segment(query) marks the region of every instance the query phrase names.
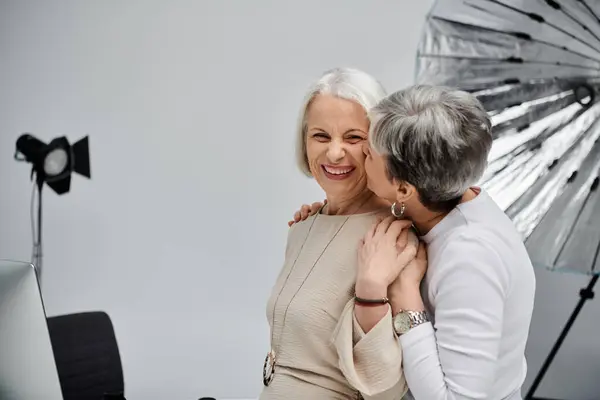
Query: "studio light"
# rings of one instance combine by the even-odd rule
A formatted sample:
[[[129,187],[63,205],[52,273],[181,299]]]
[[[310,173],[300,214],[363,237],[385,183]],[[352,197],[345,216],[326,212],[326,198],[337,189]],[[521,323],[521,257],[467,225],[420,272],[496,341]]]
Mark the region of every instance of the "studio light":
[[[62,136],[54,139],[47,144],[30,134],[23,134],[16,140],[16,149],[14,157],[18,161],[23,161],[32,164],[31,178],[35,178],[35,185],[33,189],[37,189],[38,198],[37,209],[37,232],[32,210],[33,244],[32,263],[35,267],[40,285],[41,285],[42,263],[42,190],[45,182],[57,195],[62,195],[70,191],[72,172],[91,179],[88,135],[71,145],[66,137]],[[32,209],[33,211],[33,196],[32,198]]]
[[[35,174],[39,187],[45,183],[54,191],[60,195],[66,193],[70,190],[71,177],[72,171],[90,179],[89,141],[87,136],[83,138],[71,146],[67,138],[63,136],[52,140],[49,145],[29,134],[23,134],[17,139],[16,146],[15,159],[19,161],[25,161],[32,164],[32,176]]]

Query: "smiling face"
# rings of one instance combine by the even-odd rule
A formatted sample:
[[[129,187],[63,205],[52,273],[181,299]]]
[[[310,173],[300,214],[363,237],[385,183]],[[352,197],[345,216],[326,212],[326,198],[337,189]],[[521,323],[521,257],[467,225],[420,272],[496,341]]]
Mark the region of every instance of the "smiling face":
[[[367,181],[364,166],[365,155],[362,147],[367,138],[369,123],[366,112],[358,103],[328,95],[318,95],[312,101],[308,109],[306,117],[306,153],[310,171],[326,194],[329,201],[344,202],[351,202],[367,192]]]

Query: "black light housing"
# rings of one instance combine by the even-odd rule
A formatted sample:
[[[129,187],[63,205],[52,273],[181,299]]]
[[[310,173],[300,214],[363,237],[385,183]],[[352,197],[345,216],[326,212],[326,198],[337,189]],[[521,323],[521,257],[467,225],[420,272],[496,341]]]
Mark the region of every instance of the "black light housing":
[[[88,135],[71,145],[65,136],[53,139],[49,145],[29,134],[23,134],[17,139],[16,144],[15,159],[21,161],[25,161],[32,164],[32,178],[35,173],[40,188],[44,182],[55,192],[60,195],[69,192],[72,172],[74,172],[91,179],[89,149],[89,141]]]

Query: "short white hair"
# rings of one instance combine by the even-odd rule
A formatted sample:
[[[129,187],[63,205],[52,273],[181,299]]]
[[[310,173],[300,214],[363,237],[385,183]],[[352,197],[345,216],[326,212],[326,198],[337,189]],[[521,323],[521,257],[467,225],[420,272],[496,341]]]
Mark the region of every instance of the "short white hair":
[[[487,112],[477,98],[469,93],[452,88],[426,85],[417,85],[391,94],[370,110],[370,116],[372,121],[369,138],[370,144],[374,151],[385,156],[389,177],[402,182],[407,182],[416,187],[421,201],[426,207],[435,209],[445,202],[451,202],[461,197],[470,187],[478,182],[487,167],[487,161],[492,142],[491,122]]]
[[[354,101],[364,108],[366,114],[368,117],[368,111],[387,95],[385,90],[379,81],[372,76],[360,70],[352,68],[336,68],[327,71],[311,86],[303,101],[297,125],[296,140],[296,154],[297,164],[300,170],[307,176],[312,177],[307,158],[306,147],[306,133],[307,127],[306,120],[308,108],[315,97],[321,94],[331,95],[343,99]]]

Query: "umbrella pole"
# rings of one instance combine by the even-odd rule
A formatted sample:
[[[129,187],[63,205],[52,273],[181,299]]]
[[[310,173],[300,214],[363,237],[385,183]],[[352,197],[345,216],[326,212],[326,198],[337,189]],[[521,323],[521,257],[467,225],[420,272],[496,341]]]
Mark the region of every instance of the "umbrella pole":
[[[586,288],[580,289],[580,298],[570,317],[547,357],[532,384],[524,400],[542,400],[544,399],[533,397],[543,378],[551,364],[572,326],[586,301],[594,298],[594,293],[593,288],[598,279],[599,275],[593,275]]]

